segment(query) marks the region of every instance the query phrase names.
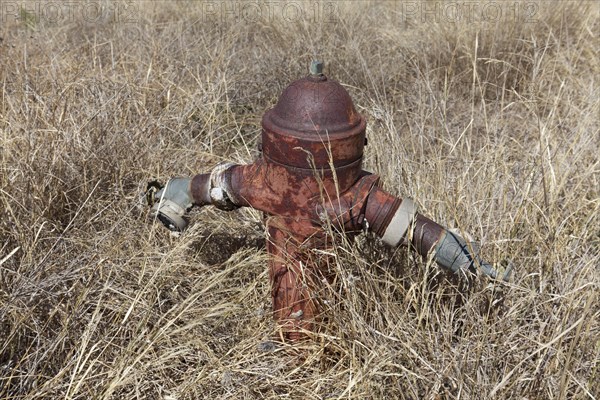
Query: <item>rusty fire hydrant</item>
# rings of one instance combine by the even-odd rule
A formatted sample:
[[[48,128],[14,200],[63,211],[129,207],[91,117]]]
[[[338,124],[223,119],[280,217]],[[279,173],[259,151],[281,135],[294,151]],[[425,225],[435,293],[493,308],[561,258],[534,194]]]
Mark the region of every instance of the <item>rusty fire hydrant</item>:
[[[474,248],[461,237],[418,213],[415,203],[407,198],[401,199],[380,189],[378,176],[362,170],[361,166],[365,142],[366,120],[357,112],[347,91],[337,82],[328,78],[322,73],[323,63],[313,60],[308,76],[292,83],[285,89],[276,105],[265,113],[262,120],[262,156],[250,165],[238,165],[227,163],[216,166],[210,173],[197,175],[192,178],[175,178],[151,195],[152,213],[172,230],[183,230],[186,225],[183,215],[193,206],[213,205],[225,211],[242,207],[252,207],[265,213],[274,317],[279,321],[283,337],[296,341],[314,328],[319,311],[315,293],[323,278],[327,278],[323,263],[310,249],[326,249],[329,243],[324,227],[329,226],[346,233],[372,231],[390,246],[406,245],[424,256],[432,255],[438,264],[455,272],[480,271],[495,279],[499,275],[492,266],[480,259]],[[508,272],[502,278],[507,279]]]

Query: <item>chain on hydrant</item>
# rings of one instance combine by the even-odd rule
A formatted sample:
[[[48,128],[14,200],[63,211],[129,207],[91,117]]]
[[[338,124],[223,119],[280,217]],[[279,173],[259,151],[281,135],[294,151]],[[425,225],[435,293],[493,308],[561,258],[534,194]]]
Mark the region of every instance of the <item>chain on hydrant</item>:
[[[187,178],[172,178],[164,188],[157,188],[151,195],[153,214],[170,229],[181,230],[186,226],[184,215],[189,208],[211,204],[223,210],[230,210],[240,207],[250,207],[265,212],[268,238],[269,269],[272,291],[274,317],[279,321],[283,336],[295,341],[314,329],[319,312],[315,295],[322,280],[329,278],[323,268],[324,260],[315,259],[315,253],[307,250],[328,247],[324,224],[330,224],[344,232],[372,231],[390,246],[406,245],[424,256],[432,255],[438,264],[457,273],[478,270],[493,278],[498,278],[498,274],[492,266],[481,259],[472,246],[461,237],[418,213],[416,204],[408,198],[401,199],[380,189],[378,176],[362,170],[361,166],[365,141],[366,119],[357,112],[347,91],[339,83],[324,76],[322,62],[315,61],[311,64],[309,76],[294,82],[285,89],[275,106],[264,114],[262,121],[262,156],[250,165],[220,164],[209,173]],[[509,270],[502,278],[508,279]]]

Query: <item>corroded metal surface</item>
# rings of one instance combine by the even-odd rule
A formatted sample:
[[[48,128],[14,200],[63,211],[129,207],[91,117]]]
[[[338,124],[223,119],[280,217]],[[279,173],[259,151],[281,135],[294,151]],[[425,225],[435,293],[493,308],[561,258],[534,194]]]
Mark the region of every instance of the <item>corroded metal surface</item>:
[[[198,206],[202,206],[207,205],[211,203],[210,194],[210,174],[198,174],[192,178],[191,185],[191,193],[193,197],[194,201],[194,205]]]
[[[262,136],[263,156],[268,160],[289,166],[307,169],[315,168],[329,168],[331,162],[336,168],[353,163],[362,158],[365,139],[366,120],[357,112],[347,91],[337,82],[322,75],[307,77],[294,82],[285,89],[275,107],[265,113],[262,120]]]
[[[428,218],[420,214],[417,214],[412,234],[411,247],[421,255],[426,256],[434,249],[437,243],[445,233],[446,230],[440,225]]]
[[[366,119],[357,113],[348,92],[338,83],[322,75],[322,65],[317,62],[311,66],[311,75],[293,83],[285,89],[275,107],[266,112],[262,120],[262,156],[252,164],[219,166],[210,174],[197,175],[190,183],[195,205],[213,204],[225,210],[243,206],[252,207],[265,213],[268,237],[267,250],[270,256],[269,273],[272,289],[274,317],[279,321],[283,339],[299,340],[308,332],[314,330],[319,321],[318,292],[322,282],[330,278],[329,261],[318,256],[314,249],[326,249],[329,245],[323,226],[331,226],[341,232],[371,231],[395,245],[403,243],[424,256],[437,251],[440,264],[453,270],[461,269],[464,259],[471,260],[460,240],[451,241],[445,228],[417,212],[413,203],[390,194],[378,187],[379,177],[361,169],[365,139]]]
[[[270,256],[269,261],[269,277],[271,282],[273,311],[275,319],[279,321],[281,339],[297,340],[303,337],[308,332],[313,331],[320,318],[319,314],[318,293],[324,279],[331,275],[327,269],[328,263],[322,259],[323,255],[315,253],[313,249],[327,247],[326,238],[322,230],[317,227],[303,226],[301,230],[291,230],[288,221],[280,217],[268,217],[266,223],[268,236],[267,243],[267,250]]]

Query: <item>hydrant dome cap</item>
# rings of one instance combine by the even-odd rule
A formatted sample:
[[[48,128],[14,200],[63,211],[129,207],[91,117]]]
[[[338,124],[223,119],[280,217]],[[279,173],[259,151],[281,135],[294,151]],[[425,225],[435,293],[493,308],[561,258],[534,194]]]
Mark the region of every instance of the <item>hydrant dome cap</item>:
[[[307,77],[295,81],[284,90],[275,106],[266,112],[262,120],[262,154],[267,159],[287,166],[307,169],[316,168],[330,168],[332,163],[335,168],[351,165],[359,171],[365,142],[366,120],[356,110],[348,93],[339,83],[321,74],[312,74]]]
[[[348,93],[338,82],[328,79],[324,76],[317,77],[309,76],[291,83],[283,92],[274,108],[266,112],[264,120],[270,129],[297,132],[323,134],[334,134],[338,132],[346,132],[353,129],[362,122],[362,117],[358,114]]]

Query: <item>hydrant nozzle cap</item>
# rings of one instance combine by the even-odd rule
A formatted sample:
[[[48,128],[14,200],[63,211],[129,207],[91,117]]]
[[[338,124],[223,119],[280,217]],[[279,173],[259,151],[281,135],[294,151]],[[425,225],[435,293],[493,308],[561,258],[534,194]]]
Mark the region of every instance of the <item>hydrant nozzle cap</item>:
[[[309,70],[311,75],[314,76],[319,76],[323,75],[323,71],[324,63],[321,61],[317,60],[313,60],[311,63]]]

